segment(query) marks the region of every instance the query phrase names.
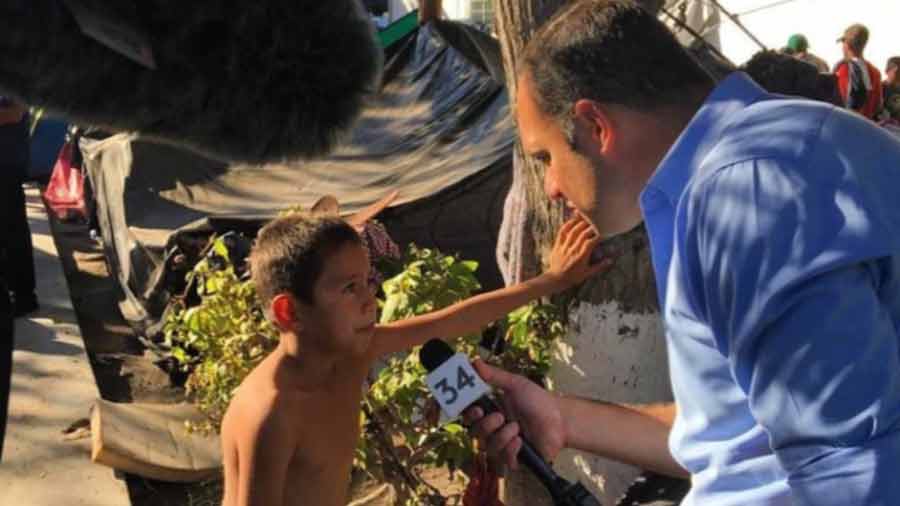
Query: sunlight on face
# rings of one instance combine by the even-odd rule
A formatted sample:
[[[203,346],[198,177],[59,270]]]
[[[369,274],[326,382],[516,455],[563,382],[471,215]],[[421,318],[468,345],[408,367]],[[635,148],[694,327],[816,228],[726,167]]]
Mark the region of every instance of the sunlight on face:
[[[530,79],[520,77],[517,100],[517,120],[523,148],[525,155],[543,166],[545,171],[544,192],[550,200],[564,200],[568,209],[579,211],[593,222],[596,212],[597,167],[594,163],[574,150],[558,122],[544,114],[533,97]]]
[[[533,95],[533,86],[529,77],[519,78],[517,101],[517,119],[523,150],[528,157],[544,167],[544,192],[550,200],[564,200],[569,215],[577,212],[590,222],[601,237],[608,237],[630,231],[642,221],[638,198],[646,179],[639,168],[648,163],[640,158],[645,157],[644,126],[629,116],[616,111],[616,124],[611,108],[596,103],[589,115],[575,117],[572,139],[567,136],[558,120],[544,114]]]
[[[314,303],[306,320],[311,327],[315,328],[323,341],[323,347],[335,352],[359,353],[367,349],[374,331],[377,306],[375,296],[375,291],[370,280],[370,267],[367,252],[360,243],[348,243],[331,252],[325,259],[324,269],[314,288]]]

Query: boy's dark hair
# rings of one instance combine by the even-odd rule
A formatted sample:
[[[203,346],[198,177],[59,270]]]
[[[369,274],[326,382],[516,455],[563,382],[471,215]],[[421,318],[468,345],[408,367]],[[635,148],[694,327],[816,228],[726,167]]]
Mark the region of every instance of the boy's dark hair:
[[[535,99],[542,112],[561,121],[565,130],[572,127],[572,105],[579,99],[618,104],[638,110],[651,110],[660,106],[679,104],[684,100],[686,91],[698,86],[713,84],[713,79],[686,51],[667,27],[653,15],[631,0],[578,0],[564,7],[535,34],[525,50],[523,69],[533,85]]]
[[[252,278],[263,307],[267,308],[272,299],[280,293],[289,293],[307,304],[314,304],[313,295],[314,286],[323,271],[326,258],[342,246],[349,243],[362,244],[359,234],[341,218],[292,214],[272,220],[260,230],[250,256],[250,267]]]

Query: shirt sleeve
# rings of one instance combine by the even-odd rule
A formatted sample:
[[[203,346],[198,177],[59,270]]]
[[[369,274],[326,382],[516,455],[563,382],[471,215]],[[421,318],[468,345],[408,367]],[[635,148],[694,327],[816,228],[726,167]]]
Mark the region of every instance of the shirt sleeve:
[[[746,394],[755,420],[768,432],[771,446],[788,477],[795,505],[830,506],[896,504],[900,493],[900,354],[896,324],[896,284],[891,285],[899,265],[891,256],[879,256],[877,248],[866,248],[865,214],[848,196],[800,176],[795,169],[773,160],[756,160],[729,166],[693,188],[686,214],[685,256],[692,258],[695,300],[711,325],[719,351],[727,357],[732,375]]]

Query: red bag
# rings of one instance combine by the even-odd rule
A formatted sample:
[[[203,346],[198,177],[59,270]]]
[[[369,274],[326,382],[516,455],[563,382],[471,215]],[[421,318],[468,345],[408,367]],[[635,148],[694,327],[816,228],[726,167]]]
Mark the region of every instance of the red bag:
[[[57,218],[64,221],[86,220],[87,216],[84,191],[84,175],[81,167],[73,162],[77,141],[68,141],[63,144],[56,161],[48,184],[43,194],[46,205]]]

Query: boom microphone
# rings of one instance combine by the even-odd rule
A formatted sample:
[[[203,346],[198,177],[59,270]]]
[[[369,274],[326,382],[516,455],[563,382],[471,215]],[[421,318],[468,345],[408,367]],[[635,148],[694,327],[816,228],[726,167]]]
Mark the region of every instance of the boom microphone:
[[[369,15],[358,0],[263,0],[243,2],[208,0],[7,0],[0,4],[0,93],[68,118],[75,122],[120,131],[132,131],[227,161],[254,163],[280,162],[320,155],[329,151],[357,117],[366,95],[377,89],[383,58]]]
[[[477,375],[467,358],[461,353],[455,354],[448,344],[438,339],[430,339],[420,350],[419,357],[422,364],[429,373],[427,380],[430,389],[446,414],[453,417],[472,406],[478,406],[486,415],[501,410],[488,394],[489,388]],[[571,483],[557,475],[550,464],[544,460],[524,435],[520,435],[523,444],[516,459],[534,474],[549,492],[556,506],[600,506],[599,501],[589,493],[585,487],[578,482]]]

